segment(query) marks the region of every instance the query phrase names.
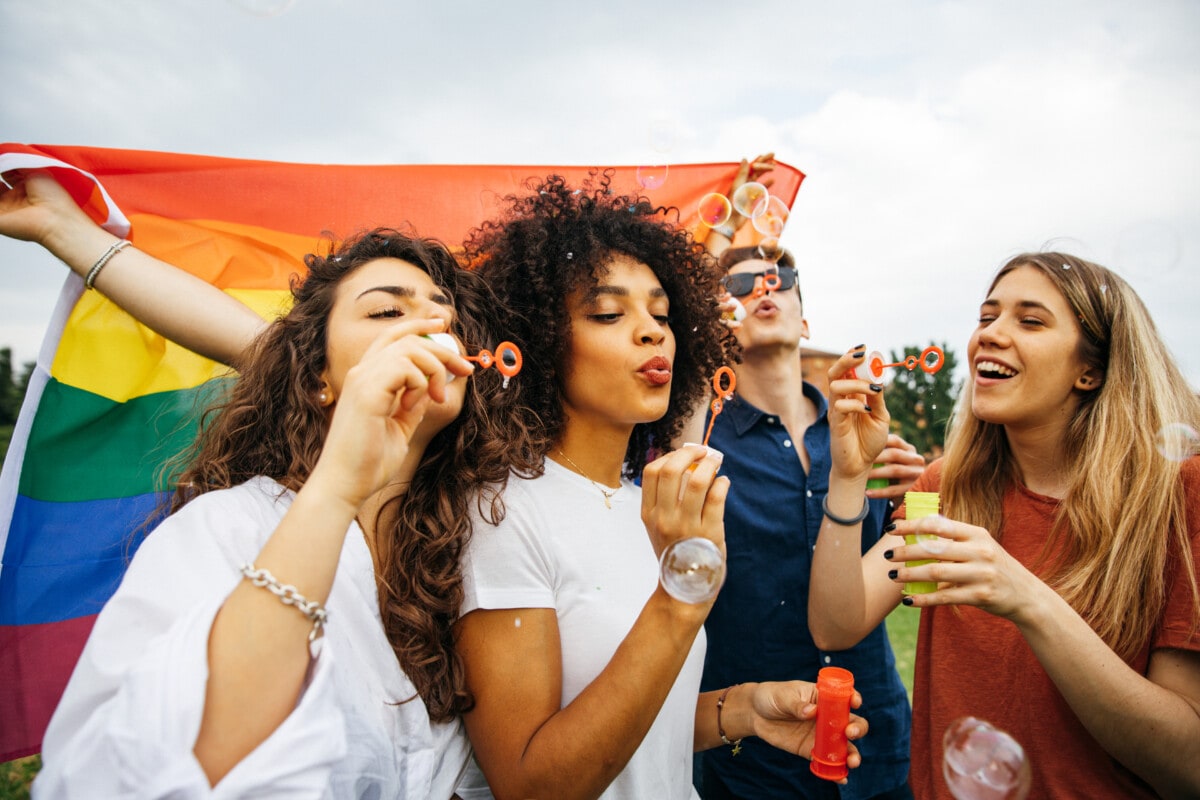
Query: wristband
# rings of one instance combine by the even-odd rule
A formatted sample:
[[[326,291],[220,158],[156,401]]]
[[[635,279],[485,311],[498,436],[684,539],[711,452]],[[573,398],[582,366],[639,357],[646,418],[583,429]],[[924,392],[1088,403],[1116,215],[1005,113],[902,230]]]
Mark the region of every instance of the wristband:
[[[860,512],[852,518],[843,518],[836,515],[831,512],[828,506],[828,494],[822,500],[821,504],[824,515],[836,524],[844,526],[852,526],[862,522],[868,515],[870,510],[868,498],[864,497],[863,506]]]

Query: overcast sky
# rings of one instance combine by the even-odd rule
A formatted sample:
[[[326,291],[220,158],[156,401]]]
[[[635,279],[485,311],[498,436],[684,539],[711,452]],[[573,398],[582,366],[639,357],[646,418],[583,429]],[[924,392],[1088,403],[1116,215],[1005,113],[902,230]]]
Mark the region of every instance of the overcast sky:
[[[1051,245],[1113,267],[1138,289],[1193,386],[1200,387],[1197,309],[1200,293],[1200,3],[1110,0],[1071,2],[645,2],[407,2],[351,0],[0,0],[0,140],[114,147],[320,163],[634,164],[728,161],[770,150],[807,174],[782,241],[797,254],[814,347],[838,351],[863,341],[876,350],[945,341],[962,355],[991,273],[1014,253]],[[34,358],[66,269],[34,246],[0,240],[0,339],[21,361]],[[666,129],[675,140],[665,145],[651,133]]]

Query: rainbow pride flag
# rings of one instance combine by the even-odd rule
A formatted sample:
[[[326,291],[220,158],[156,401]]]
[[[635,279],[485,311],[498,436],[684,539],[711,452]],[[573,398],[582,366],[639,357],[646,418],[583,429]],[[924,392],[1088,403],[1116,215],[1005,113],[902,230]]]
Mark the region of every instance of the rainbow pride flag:
[[[165,493],[160,466],[193,440],[198,413],[230,377],[228,369],[162,339],[68,272],[25,398],[0,482],[0,762],[39,752],[43,733],[100,609],[112,594]],[[5,144],[0,145],[0,173],[15,169],[49,168],[96,221],[149,253],[205,279],[269,318],[286,309],[288,277],[304,271],[302,256],[319,248],[324,231],[339,236],[378,226],[398,227],[457,246],[468,230],[497,213],[501,197],[523,191],[526,180],[557,173],[578,184],[592,167],[566,166],[311,165],[87,147]],[[704,234],[697,215],[698,201],[708,192],[726,190],[738,169],[734,163],[672,165],[660,185],[651,185],[636,167],[615,167],[614,187],[678,209],[680,223]],[[805,175],[782,164],[774,172],[772,192],[790,207]]]

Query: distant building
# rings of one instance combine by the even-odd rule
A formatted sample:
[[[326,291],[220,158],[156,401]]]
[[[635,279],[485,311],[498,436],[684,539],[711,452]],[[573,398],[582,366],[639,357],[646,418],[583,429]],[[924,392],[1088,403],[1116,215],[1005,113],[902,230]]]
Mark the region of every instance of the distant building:
[[[843,354],[801,347],[802,373],[803,378],[817,387],[827,398],[829,394],[829,386],[828,371],[833,362],[840,358]]]

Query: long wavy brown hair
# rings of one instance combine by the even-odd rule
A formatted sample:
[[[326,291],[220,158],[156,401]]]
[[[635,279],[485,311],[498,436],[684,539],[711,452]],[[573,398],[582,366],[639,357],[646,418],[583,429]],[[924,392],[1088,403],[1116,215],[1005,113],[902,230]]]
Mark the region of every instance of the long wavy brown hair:
[[[326,359],[327,322],[339,283],[360,266],[380,258],[399,258],[424,270],[450,296],[458,313],[453,329],[471,352],[496,346],[497,300],[479,275],[462,269],[444,245],[434,240],[413,238],[391,229],[375,229],[331,247],[329,255],[306,255],[307,276],[292,279],[293,306],[286,315],[270,324],[250,348],[228,401],[208,412],[188,465],[177,480],[172,512],[202,493],[235,486],[261,474],[295,491],[303,485],[317,462],[328,430],[329,416],[316,400]],[[515,393],[501,390],[497,370],[477,370],[470,380],[460,416],[431,438],[407,491],[390,501],[376,521],[395,519],[390,535],[377,532],[377,587],[384,628],[399,661],[435,721],[444,721],[471,708],[473,701],[465,686],[462,664],[453,647],[452,626],[458,617],[463,595],[459,559],[470,532],[470,504],[478,499],[486,515],[504,513],[485,486],[502,484],[515,461],[493,421],[493,409],[503,409]]]
[[[1047,252],[1017,255],[999,270],[988,291],[1015,268],[1032,267],[1050,279],[1076,314],[1081,327],[1080,356],[1105,377],[1099,389],[1082,394],[1064,441],[1072,484],[1059,505],[1058,519],[1043,552],[1050,553],[1061,543],[1061,555],[1049,568],[1046,579],[1117,653],[1128,660],[1143,648],[1155,631],[1166,602],[1168,565],[1179,558],[1190,575],[1193,610],[1200,619],[1200,600],[1191,553],[1180,462],[1159,452],[1155,436],[1176,423],[1200,429],[1200,401],[1174,362],[1141,299],[1125,281],[1106,268],[1063,253]],[[941,483],[943,506],[949,516],[999,533],[1002,528],[1002,501],[1007,489],[1020,479],[1002,426],[982,421],[972,413],[973,388],[968,381],[959,399],[948,434]]]
[[[635,426],[626,453],[624,472],[629,477],[639,476],[653,444],[663,447],[677,436],[697,403],[708,396],[711,377],[717,368],[736,357],[736,339],[719,321],[720,269],[688,231],[677,225],[677,211],[652,205],[645,197],[618,194],[611,188],[612,172],[594,172],[582,186],[572,188],[560,175],[529,183],[530,193],[505,197],[505,213],[470,232],[464,247],[467,262],[484,275],[511,315],[505,328],[526,357],[516,407],[536,423],[507,426],[514,445],[541,460],[562,435],[566,420],[563,404],[564,363],[569,352],[571,329],[565,298],[574,291],[592,289],[613,255],[623,254],[649,266],[668,295],[671,327],[677,336],[669,410],[660,420]]]

